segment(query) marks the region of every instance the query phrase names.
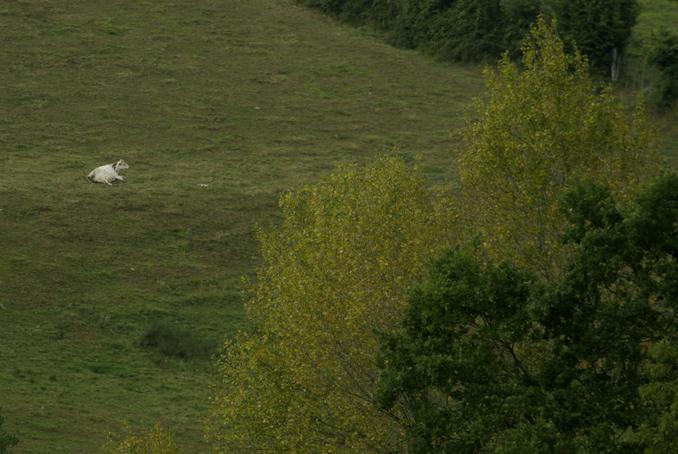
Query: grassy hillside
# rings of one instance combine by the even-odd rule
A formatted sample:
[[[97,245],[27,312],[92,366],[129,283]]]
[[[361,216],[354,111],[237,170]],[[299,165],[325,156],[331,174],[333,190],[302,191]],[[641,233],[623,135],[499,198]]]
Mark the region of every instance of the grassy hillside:
[[[0,3],[0,238],[0,403],[8,431],[19,434],[18,452],[43,453],[94,452],[125,419],[138,428],[157,420],[174,432],[186,452],[205,451],[200,428],[208,407],[209,360],[168,358],[138,345],[145,332],[158,321],[172,321],[207,342],[216,342],[243,325],[239,277],[252,272],[256,254],[255,225],[275,222],[276,200],[281,192],[312,180],[343,162],[365,162],[379,152],[396,150],[409,158],[421,153],[425,170],[436,181],[451,174],[458,134],[469,99],[483,89],[478,67],[449,66],[414,52],[394,49],[374,38],[295,5],[292,0],[196,0],[188,3],[168,0],[6,0]],[[110,187],[89,184],[84,177],[93,167],[122,158],[129,161],[128,182]]]
[[[149,326],[161,320],[171,320],[205,340],[216,342],[243,324],[239,278],[254,268],[256,224],[275,222],[276,201],[280,192],[314,179],[343,162],[362,161],[395,147],[408,157],[421,153],[426,171],[436,179],[449,173],[465,105],[483,86],[477,68],[451,67],[418,54],[395,49],[286,0],[164,1],[9,0],[0,2],[0,118],[0,232],[0,402],[8,430],[19,435],[18,452],[45,453],[93,452],[128,418],[132,426],[147,426],[159,419],[189,452],[202,451],[201,424],[208,407],[209,361],[172,359],[138,346]],[[89,184],[84,177],[93,167],[122,158],[129,161],[128,182],[110,187]]]

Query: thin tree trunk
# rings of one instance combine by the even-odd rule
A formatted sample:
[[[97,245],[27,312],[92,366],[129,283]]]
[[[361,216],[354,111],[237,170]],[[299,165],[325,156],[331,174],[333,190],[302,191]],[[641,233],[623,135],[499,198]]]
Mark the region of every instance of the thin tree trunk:
[[[612,82],[617,82],[619,77],[621,62],[621,58],[619,54],[618,49],[615,47],[612,52],[611,76]]]

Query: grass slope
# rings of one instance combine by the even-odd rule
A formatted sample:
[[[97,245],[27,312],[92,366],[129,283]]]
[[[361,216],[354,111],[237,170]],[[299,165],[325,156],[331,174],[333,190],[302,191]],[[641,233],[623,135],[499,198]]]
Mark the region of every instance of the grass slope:
[[[274,222],[279,192],[312,180],[343,162],[365,161],[377,153],[397,148],[407,156],[422,153],[425,169],[435,178],[448,174],[465,106],[482,85],[477,67],[452,67],[412,52],[395,49],[286,0],[198,0],[187,2],[164,0],[6,0],[0,3],[0,272],[0,402],[8,430],[20,436],[17,452],[44,453],[94,452],[125,418],[135,427],[150,426],[155,419],[174,432],[185,452],[206,450],[201,438],[202,419],[208,410],[209,361],[170,359],[138,346],[148,327],[162,320],[177,323],[204,339],[218,340],[243,325],[239,278],[253,269],[256,253],[255,224]],[[84,176],[94,167],[121,158],[129,161],[128,182],[111,187],[88,184]]]
[[[634,92],[642,92],[651,102],[657,96],[656,89],[660,76],[659,72],[647,62],[651,47],[653,36],[663,30],[678,34],[678,2],[674,0],[639,0],[640,12],[628,49],[629,58],[627,76],[621,83]],[[672,169],[678,168],[678,105],[670,111],[656,117],[656,125],[661,134],[660,145]]]
[[[157,419],[174,432],[186,452],[205,451],[200,428],[208,407],[209,361],[170,359],[138,346],[149,327],[166,322],[177,324],[200,338],[215,341],[243,326],[239,278],[252,271],[256,256],[255,224],[274,222],[279,192],[313,180],[342,162],[364,162],[379,152],[397,149],[407,157],[422,153],[425,170],[436,180],[451,174],[454,147],[469,99],[483,88],[477,68],[441,64],[417,53],[394,49],[373,38],[294,5],[291,0],[100,1],[70,0],[6,0],[0,3],[0,210],[0,402],[7,429],[20,435],[19,452],[44,453],[96,452],[109,431],[117,431],[125,418],[135,427],[149,426]],[[124,157],[131,165],[126,183],[110,187],[90,185],[84,177],[93,167]]]

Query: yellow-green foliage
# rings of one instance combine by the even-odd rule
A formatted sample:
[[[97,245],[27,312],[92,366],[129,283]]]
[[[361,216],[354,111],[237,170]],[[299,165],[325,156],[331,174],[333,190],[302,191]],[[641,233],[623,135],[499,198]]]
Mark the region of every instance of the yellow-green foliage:
[[[459,169],[464,191],[466,223],[479,233],[487,249],[495,258],[512,259],[521,264],[533,266],[546,275],[560,269],[563,253],[560,240],[564,225],[563,218],[558,212],[562,194],[576,181],[587,179],[609,184],[623,199],[634,188],[654,158],[650,129],[642,109],[628,110],[616,99],[607,87],[599,88],[590,80],[587,62],[577,53],[570,55],[566,53],[553,25],[540,18],[533,27],[523,47],[522,70],[505,56],[499,63],[497,72],[487,70],[488,101],[477,104],[478,117],[467,129],[467,145],[459,159]]]
[[[163,429],[158,422],[153,428],[144,432],[137,434],[133,433],[127,424],[124,425],[124,435],[117,437],[110,436],[109,441],[102,451],[106,454],[177,454],[180,452],[173,440],[172,434]]]
[[[397,158],[383,158],[370,168],[347,167],[319,183],[281,197],[282,226],[260,234],[262,260],[247,311],[256,326],[255,334],[243,336],[225,346],[220,362],[221,382],[216,389],[212,435],[225,452],[257,450],[312,452],[385,452],[400,447],[401,430],[395,417],[378,411],[371,401],[377,378],[375,358],[378,347],[377,332],[392,329],[400,319],[409,285],[423,277],[422,271],[427,260],[441,247],[449,246],[450,213],[432,192],[417,171],[410,170]]]

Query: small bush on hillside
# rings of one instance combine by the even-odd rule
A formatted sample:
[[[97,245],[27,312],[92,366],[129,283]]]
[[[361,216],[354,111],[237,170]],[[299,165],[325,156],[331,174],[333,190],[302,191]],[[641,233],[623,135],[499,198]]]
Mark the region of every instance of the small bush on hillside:
[[[196,358],[209,358],[216,349],[218,343],[213,340],[200,337],[187,330],[167,321],[160,321],[153,324],[146,332],[142,338],[140,343],[141,347],[157,349],[163,355],[187,359]]]

